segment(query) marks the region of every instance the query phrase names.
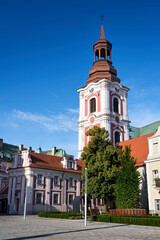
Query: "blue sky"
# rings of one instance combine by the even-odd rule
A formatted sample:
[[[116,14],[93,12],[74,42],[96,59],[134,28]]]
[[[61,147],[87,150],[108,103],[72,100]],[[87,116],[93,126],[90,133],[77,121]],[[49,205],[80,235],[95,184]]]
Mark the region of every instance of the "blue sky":
[[[105,17],[103,22],[106,39],[112,43],[112,59],[114,67],[117,69],[122,84],[130,88],[128,100],[128,107],[129,117],[133,126],[142,126],[151,122],[160,120],[159,100],[160,84],[160,20],[159,16],[160,8],[160,2],[155,0],[151,1],[111,1],[101,0],[97,1],[91,0],[72,1],[26,0],[0,0],[0,86],[1,91],[0,98],[0,136],[6,142],[18,145],[22,143],[25,147],[32,146],[35,150],[40,144],[43,150],[51,149],[52,146],[65,149],[70,154],[77,155],[78,135],[77,126],[79,102],[77,89],[85,85],[88,77],[89,71],[93,63],[93,44],[99,39],[100,33],[101,20],[99,16],[103,13]]]

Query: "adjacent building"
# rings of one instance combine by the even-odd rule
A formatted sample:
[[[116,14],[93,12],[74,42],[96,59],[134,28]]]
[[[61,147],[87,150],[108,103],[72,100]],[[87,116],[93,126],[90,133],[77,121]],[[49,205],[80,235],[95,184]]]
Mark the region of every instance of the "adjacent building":
[[[8,204],[7,205],[8,199],[8,183],[9,175],[8,170],[12,163],[14,154],[16,152],[19,150],[19,147],[15,145],[10,144],[3,142],[3,139],[0,139],[0,212],[7,212],[7,208]]]
[[[82,171],[83,162],[74,158],[73,156],[69,155],[62,157],[40,153],[35,153],[30,149],[20,151],[15,154],[13,163],[9,170],[9,184],[8,197],[9,213],[13,214],[17,213],[19,214],[23,213],[24,209],[24,203],[26,197],[27,209],[27,213],[32,214],[41,211],[53,212],[58,211],[71,211],[73,208],[73,201],[75,197],[81,195],[82,181],[81,177]]]

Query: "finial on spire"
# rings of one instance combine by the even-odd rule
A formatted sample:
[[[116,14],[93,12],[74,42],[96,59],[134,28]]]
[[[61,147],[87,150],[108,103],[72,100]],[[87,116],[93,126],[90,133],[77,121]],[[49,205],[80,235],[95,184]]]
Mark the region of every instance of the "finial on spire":
[[[102,13],[100,17],[101,19],[101,24],[103,24],[103,21],[104,17]]]

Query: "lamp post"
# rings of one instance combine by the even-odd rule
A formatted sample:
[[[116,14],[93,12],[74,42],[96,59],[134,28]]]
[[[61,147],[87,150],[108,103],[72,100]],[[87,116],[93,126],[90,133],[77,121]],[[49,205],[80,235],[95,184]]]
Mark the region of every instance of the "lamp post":
[[[24,219],[26,219],[26,212],[27,198],[27,192],[28,186],[27,188],[28,179],[26,179],[26,192],[25,197],[24,210]]]
[[[87,226],[87,168],[85,168],[85,226]]]

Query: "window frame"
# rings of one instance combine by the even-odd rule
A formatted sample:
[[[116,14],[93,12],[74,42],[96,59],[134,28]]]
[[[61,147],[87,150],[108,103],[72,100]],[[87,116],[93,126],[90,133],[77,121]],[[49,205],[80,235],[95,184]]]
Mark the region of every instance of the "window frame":
[[[69,187],[72,188],[74,187],[74,179],[75,178],[71,177],[69,179]]]
[[[52,194],[53,200],[52,205],[60,205],[60,193],[56,192],[53,192],[53,196]],[[57,203],[54,202],[55,198],[54,199],[55,195],[59,196],[58,197],[58,198],[57,201],[58,199]]]
[[[155,210],[156,212],[160,212],[160,203],[160,199],[155,199]],[[158,205],[159,207],[158,206],[159,209],[157,209],[157,207]],[[159,203],[158,204],[158,202],[159,202]]]
[[[36,199],[35,204],[43,204],[43,193],[41,192],[36,192]],[[40,202],[37,201],[38,197],[38,195],[41,195],[40,200],[39,198]]]
[[[69,205],[73,205],[74,198],[74,194],[69,194],[68,197],[68,203]],[[73,198],[71,202],[70,200],[70,196],[71,197]]]
[[[120,105],[119,98],[117,96],[113,96],[112,105],[113,103],[112,107],[113,105],[113,112],[117,114],[120,114]],[[115,110],[114,99],[116,99],[118,104],[118,111],[116,112]]]
[[[88,111],[90,115],[91,114],[98,112],[97,111],[97,98],[94,96],[89,99],[89,104],[88,108],[90,108],[88,110],[90,111]],[[95,102],[95,111],[92,111],[91,113],[91,102],[94,98]]]
[[[37,185],[43,185],[43,175],[42,174],[38,174],[37,179]],[[41,177],[40,178],[40,176],[41,176]]]
[[[58,186],[59,184],[59,176],[54,176],[54,186]]]
[[[73,160],[69,160],[69,168],[71,169],[75,168],[73,166]]]

